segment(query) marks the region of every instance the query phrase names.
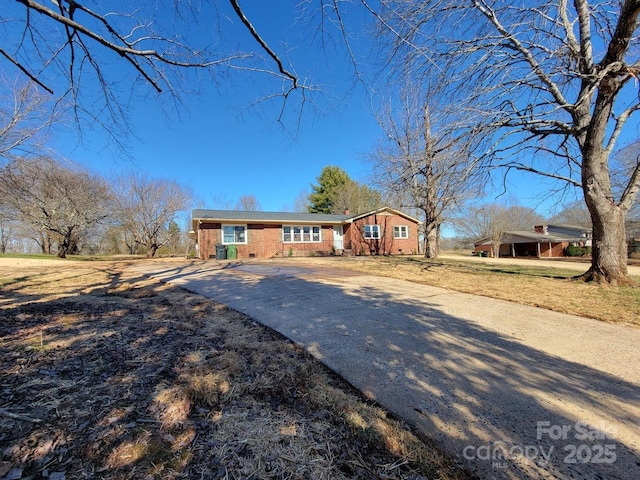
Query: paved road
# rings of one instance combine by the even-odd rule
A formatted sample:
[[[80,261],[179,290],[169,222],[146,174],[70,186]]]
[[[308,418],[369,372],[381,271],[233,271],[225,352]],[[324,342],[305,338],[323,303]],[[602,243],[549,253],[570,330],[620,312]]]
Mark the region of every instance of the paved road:
[[[147,262],[131,268],[207,296],[244,313],[297,342],[371,398],[410,423],[483,478],[510,479],[532,478],[639,479],[640,469],[640,328],[609,324],[520,305],[397,280],[322,268],[286,265],[273,261],[185,262],[177,264]]]

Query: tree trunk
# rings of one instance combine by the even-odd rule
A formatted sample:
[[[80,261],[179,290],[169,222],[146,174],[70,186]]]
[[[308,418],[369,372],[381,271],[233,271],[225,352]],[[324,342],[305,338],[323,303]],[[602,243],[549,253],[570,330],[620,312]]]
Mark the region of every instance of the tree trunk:
[[[586,273],[579,277],[586,281],[592,281],[614,285],[623,285],[631,283],[627,268],[627,248],[625,222],[625,214],[622,209],[607,199],[596,198],[592,195],[586,197],[588,206],[591,214],[593,226],[592,261],[591,267]]]
[[[66,257],[69,252],[69,239],[65,236],[60,243],[58,247],[57,257],[61,258],[66,258]]]
[[[425,246],[424,257],[433,259],[438,257],[439,253],[439,241],[438,237],[439,231],[438,224],[434,221],[425,224]]]
[[[60,258],[66,258],[67,255],[74,253],[73,251],[75,243],[74,238],[74,227],[70,227],[65,229],[64,233],[61,237],[60,243],[59,243],[57,256]]]
[[[154,257],[159,247],[158,245],[154,243],[149,246],[147,253],[147,258],[150,258]]]
[[[592,257],[591,268],[579,278],[589,281],[614,285],[623,285],[632,283],[628,275],[627,266],[627,249],[625,220],[628,209],[626,202],[616,203],[612,188],[609,167],[609,153],[602,148],[606,118],[611,114],[610,101],[597,102],[589,128],[599,133],[587,137],[581,148],[582,154],[582,187],[586,204],[590,214],[593,226]],[[612,80],[601,84],[598,96],[598,100],[605,96],[616,82]]]

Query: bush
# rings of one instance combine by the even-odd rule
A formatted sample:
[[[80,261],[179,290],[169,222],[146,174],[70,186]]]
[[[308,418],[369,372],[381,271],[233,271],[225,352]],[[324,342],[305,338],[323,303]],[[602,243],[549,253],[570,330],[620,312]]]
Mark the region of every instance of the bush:
[[[588,248],[584,247],[580,247],[573,245],[569,245],[569,246],[565,248],[565,255],[571,257],[580,257],[584,256],[588,254]]]

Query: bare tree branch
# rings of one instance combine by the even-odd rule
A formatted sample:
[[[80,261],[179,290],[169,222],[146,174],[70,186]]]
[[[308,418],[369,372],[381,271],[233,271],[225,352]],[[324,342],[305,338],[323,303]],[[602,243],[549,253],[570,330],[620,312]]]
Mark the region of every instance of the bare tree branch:
[[[21,156],[31,156],[43,153],[44,147],[45,133],[57,119],[57,108],[49,106],[49,97],[41,92],[32,84],[22,84],[17,81],[11,83],[5,80],[0,83],[0,159],[7,160]]]
[[[127,124],[126,106],[128,101],[120,87],[140,81],[157,94],[168,92],[171,99],[182,107],[181,98],[186,89],[192,89],[191,72],[206,72],[213,83],[234,71],[272,77],[264,86],[269,92],[263,99],[282,100],[281,120],[294,93],[299,96],[302,106],[307,101],[306,92],[315,89],[301,80],[293,69],[285,66],[283,60],[260,34],[243,10],[238,0],[232,0],[228,3],[215,0],[199,3],[184,1],[165,8],[164,3],[157,7],[163,9],[162,14],[151,12],[152,6],[145,2],[120,7],[72,0],[58,0],[49,5],[42,0],[15,0],[10,6],[6,19],[9,35],[0,41],[0,59],[5,59],[27,77],[70,106],[72,118],[80,125],[88,123],[101,125],[121,151],[126,151],[128,136],[132,130]],[[254,51],[241,52],[217,50],[220,44],[216,34],[221,36],[225,33],[212,27],[211,9],[218,10],[223,4],[237,16],[256,42]],[[116,56],[128,69],[112,68],[111,55]],[[178,23],[165,26],[173,14]],[[207,24],[203,30],[200,26],[200,21]],[[131,88],[129,95],[138,94]],[[82,137],[82,127],[77,130]]]
[[[269,46],[260,35],[252,24],[245,15],[237,0],[229,0],[238,17],[249,31],[253,37],[267,54],[277,63],[279,72],[291,80],[294,89],[298,87],[298,81],[297,77],[284,68],[282,61],[278,56]]]
[[[13,57],[7,53],[4,49],[0,48],[0,54],[6,58],[25,74],[30,80],[36,83],[41,87],[47,91],[48,93],[53,94],[53,90],[48,87],[35,76],[28,71],[29,70]]]

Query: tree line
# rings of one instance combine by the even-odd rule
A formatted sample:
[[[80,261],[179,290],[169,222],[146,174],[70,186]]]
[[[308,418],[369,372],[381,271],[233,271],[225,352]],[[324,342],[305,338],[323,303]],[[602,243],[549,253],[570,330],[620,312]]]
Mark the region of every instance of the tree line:
[[[91,173],[77,165],[47,157],[14,157],[0,168],[0,253],[26,249],[20,243],[26,239],[36,245],[42,254],[55,254],[59,257],[81,253],[108,253],[145,254],[152,258],[162,247],[173,253],[186,247],[187,242],[178,223],[178,214],[190,206],[192,196],[189,190],[172,180],[151,178],[143,174],[130,172],[107,179]]]

